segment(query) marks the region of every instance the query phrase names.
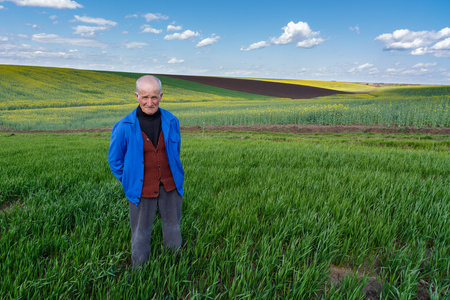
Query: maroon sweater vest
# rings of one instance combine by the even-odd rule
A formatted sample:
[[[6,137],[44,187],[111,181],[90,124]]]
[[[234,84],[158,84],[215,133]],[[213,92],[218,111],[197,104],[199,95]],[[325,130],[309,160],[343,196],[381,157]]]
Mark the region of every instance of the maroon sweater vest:
[[[163,133],[161,130],[156,149],[152,142],[142,130],[142,135],[144,139],[144,174],[143,187],[141,197],[147,198],[151,198],[159,196],[159,187],[162,182],[164,188],[167,192],[176,189],[176,188],[167,158]]]

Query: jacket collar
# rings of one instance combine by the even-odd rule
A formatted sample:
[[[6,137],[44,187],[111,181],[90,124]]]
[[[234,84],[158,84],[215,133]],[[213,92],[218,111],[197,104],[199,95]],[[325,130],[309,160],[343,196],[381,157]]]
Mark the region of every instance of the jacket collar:
[[[143,142],[142,135],[139,122],[137,115],[137,108],[136,108],[129,114],[123,119],[125,123],[129,123],[133,129],[136,138],[138,143],[142,148],[143,146]],[[168,111],[161,108],[159,108],[159,109],[161,113],[161,129],[163,133],[165,141],[168,141],[168,139],[170,135],[170,124],[173,119],[175,119],[174,115]]]
[[[133,111],[124,118],[124,122],[134,124],[138,123],[137,112],[137,106]],[[161,108],[159,108],[159,109],[161,113],[161,118],[162,122],[166,121],[169,123],[174,117],[173,115],[166,110]]]

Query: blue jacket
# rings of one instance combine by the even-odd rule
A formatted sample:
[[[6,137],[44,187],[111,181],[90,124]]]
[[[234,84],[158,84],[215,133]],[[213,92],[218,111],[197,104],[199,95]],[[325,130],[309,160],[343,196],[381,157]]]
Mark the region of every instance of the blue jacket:
[[[108,158],[111,170],[115,177],[122,183],[123,189],[128,200],[137,205],[140,201],[143,184],[144,168],[143,139],[137,115],[137,107],[135,110],[115,124],[112,130]],[[169,164],[178,193],[183,197],[183,191],[184,173],[180,157],[180,148],[181,142],[179,120],[171,113],[163,109],[159,108],[161,112],[161,127],[164,137],[166,152]]]

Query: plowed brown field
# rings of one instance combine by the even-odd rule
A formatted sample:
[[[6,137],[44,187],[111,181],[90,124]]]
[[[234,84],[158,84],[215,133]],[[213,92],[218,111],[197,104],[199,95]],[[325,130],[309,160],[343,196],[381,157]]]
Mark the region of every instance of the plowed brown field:
[[[346,92],[329,89],[293,84],[263,81],[247,79],[231,78],[218,77],[200,76],[174,75],[161,75],[163,76],[185,80],[208,85],[236,91],[281,98],[302,99],[307,99],[317,97],[334,95],[335,94],[351,94],[351,92]]]

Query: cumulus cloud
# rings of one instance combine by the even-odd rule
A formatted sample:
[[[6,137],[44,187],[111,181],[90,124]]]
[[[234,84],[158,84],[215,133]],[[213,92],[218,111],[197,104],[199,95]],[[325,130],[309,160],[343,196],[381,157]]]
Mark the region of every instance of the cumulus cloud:
[[[126,19],[131,18],[138,18],[138,14],[129,14],[131,15],[126,15],[125,17]]]
[[[301,22],[295,23],[292,21],[283,27],[283,34],[276,38],[271,38],[267,41],[262,41],[254,43],[247,47],[241,47],[241,51],[249,51],[258,49],[266,47],[273,45],[284,45],[288,44],[297,43],[295,47],[306,48],[310,48],[318,45],[324,42],[323,38],[317,37],[320,33],[319,31],[313,32],[307,22]]]
[[[265,41],[261,41],[252,44],[246,48],[245,47],[241,47],[240,51],[249,51],[264,48],[270,46],[271,44]]]
[[[129,42],[131,43],[126,43],[125,46],[127,49],[137,48],[141,48],[148,45],[147,43],[139,42]]]
[[[65,8],[72,9],[80,8],[84,7],[80,4],[74,1],[70,0],[2,0],[5,1],[9,1],[14,3],[19,6],[26,6],[45,7],[59,9],[67,9]]]
[[[450,37],[443,40],[441,41],[432,46],[431,49],[436,50],[450,50]]]
[[[75,20],[87,23],[103,26],[116,26],[117,24],[116,22],[109,20],[108,20],[101,18],[93,18],[91,17],[74,15]]]
[[[171,58],[168,62],[170,64],[182,63],[185,61],[182,59]]]
[[[374,39],[384,44],[384,50],[389,51],[410,51],[410,55],[424,55],[429,54],[438,57],[450,57],[450,28],[447,27],[437,32],[433,31],[411,31],[407,29],[403,29],[397,30],[392,33],[383,33]]]
[[[150,13],[148,13],[144,15],[144,19],[145,18],[147,22],[149,22],[157,20],[167,20],[169,17],[165,15],[163,15],[159,13],[154,13],[156,14]]]
[[[182,30],[182,26],[168,25],[167,27],[167,31],[177,31]]]
[[[323,43],[324,40],[320,38],[311,38],[297,43],[297,47],[306,48],[311,48],[320,44]]]
[[[158,34],[162,32],[162,29],[156,29],[150,26],[150,25],[145,24],[140,28],[142,29],[141,33],[151,33]]]
[[[164,38],[164,40],[176,40],[174,39],[183,40],[188,40],[193,38],[199,36],[199,34],[200,33],[189,30],[187,30],[181,33],[174,33],[170,35],[166,35]]]
[[[206,38],[200,41],[196,46],[198,48],[205,47],[213,44],[217,42],[220,38],[220,36],[217,36],[213,35],[212,37],[208,38]]]
[[[0,5],[0,10],[5,8],[4,7],[3,5]]]
[[[68,38],[59,36],[54,34],[49,34],[42,33],[38,34],[35,34],[32,36],[32,40],[41,43],[47,44],[51,43],[62,44],[67,44],[77,46],[94,47],[98,47],[102,48],[106,47],[106,45],[102,43],[92,39],[78,38]]]

